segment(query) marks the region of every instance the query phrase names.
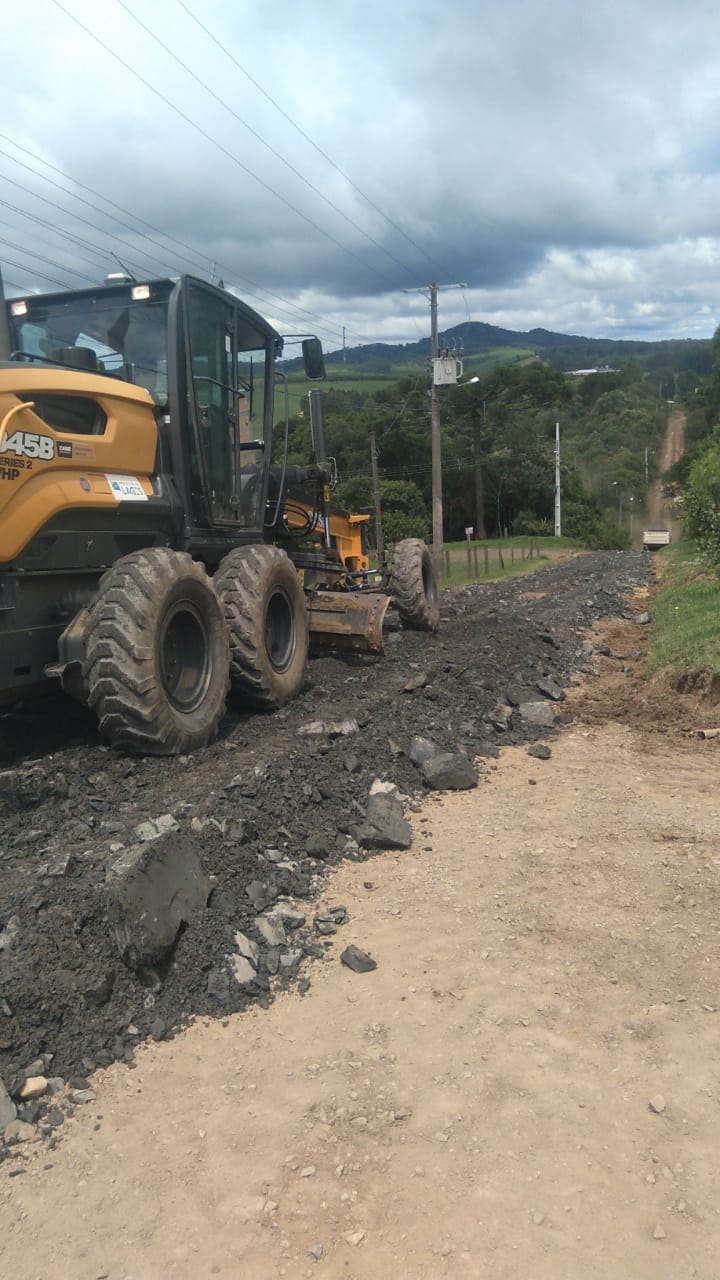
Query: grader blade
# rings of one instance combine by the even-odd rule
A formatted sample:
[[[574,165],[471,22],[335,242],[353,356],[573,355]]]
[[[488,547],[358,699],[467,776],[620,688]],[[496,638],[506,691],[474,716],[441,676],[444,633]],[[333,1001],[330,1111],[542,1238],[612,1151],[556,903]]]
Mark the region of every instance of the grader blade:
[[[390,600],[385,593],[364,592],[352,593],[323,591],[314,593],[307,599],[311,649],[316,650],[334,649],[344,651],[383,653],[382,623]]]

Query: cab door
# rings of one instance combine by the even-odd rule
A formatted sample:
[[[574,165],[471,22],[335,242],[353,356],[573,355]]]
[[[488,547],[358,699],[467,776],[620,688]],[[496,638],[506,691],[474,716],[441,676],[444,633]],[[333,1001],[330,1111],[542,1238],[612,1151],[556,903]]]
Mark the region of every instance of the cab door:
[[[262,530],[267,486],[267,458],[272,432],[272,374],[274,333],[270,327],[244,304],[199,281],[187,279],[185,296],[188,414],[193,427],[196,478],[203,494],[209,523],[212,527],[232,525],[254,530]]]
[[[188,281],[186,296],[186,339],[188,354],[188,408],[196,442],[198,467],[210,525],[238,524],[237,373],[235,337],[235,310],[230,301],[211,288],[204,287],[201,282]]]

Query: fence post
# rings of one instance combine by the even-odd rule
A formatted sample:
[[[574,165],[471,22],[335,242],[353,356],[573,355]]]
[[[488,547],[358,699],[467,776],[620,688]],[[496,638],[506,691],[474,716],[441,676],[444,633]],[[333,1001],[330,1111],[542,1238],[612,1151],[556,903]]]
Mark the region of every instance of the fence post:
[[[476,580],[479,575],[478,564],[478,550],[476,545],[473,546],[474,572]]]
[[[445,577],[446,581],[450,581],[450,553],[448,548],[445,548]]]
[[[472,575],[471,560],[471,548],[468,540],[467,547],[467,575],[469,579]]]
[[[484,565],[485,577],[489,576],[489,549],[486,543],[483,549],[484,553]]]
[[[504,571],[505,566],[502,552],[502,548],[498,544],[498,559],[500,568]]]

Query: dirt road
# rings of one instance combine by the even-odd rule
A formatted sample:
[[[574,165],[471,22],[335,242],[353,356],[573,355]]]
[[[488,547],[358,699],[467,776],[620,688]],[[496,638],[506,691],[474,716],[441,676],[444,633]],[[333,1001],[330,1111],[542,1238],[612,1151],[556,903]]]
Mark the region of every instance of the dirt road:
[[[31,1142],[0,1167],[0,1222],[5,1274],[16,1280],[192,1280],[429,1279],[553,1280],[700,1277],[713,1280],[720,1274],[720,1123],[718,1075],[718,1009],[720,830],[716,799],[719,744],[654,730],[655,709],[671,721],[668,690],[645,690],[644,702],[627,698],[628,671],[598,657],[595,677],[572,697],[575,720],[553,743],[550,760],[534,759],[519,745],[488,762],[478,791],[429,799],[413,814],[413,849],[335,868],[326,885],[325,903],[346,905],[350,918],[313,974],[309,993],[280,996],[273,1006],[195,1025],[173,1041],[141,1048],[134,1071],[119,1063],[95,1076],[96,1101],[78,1109],[55,1152]],[[339,951],[352,941],[373,955],[377,970],[359,975],[339,964]],[[625,622],[606,633],[609,649],[621,653],[637,642],[637,628]],[[702,710],[685,699],[678,719],[697,722]],[[635,727],[607,718],[632,706]]]
[[[681,525],[673,512],[672,503],[663,494],[662,481],[658,479],[652,483],[648,491],[645,516],[647,528],[668,528],[674,541],[681,537]],[[686,416],[682,411],[676,410],[669,414],[667,427],[662,446],[658,465],[661,474],[677,462],[683,454],[685,445]]]

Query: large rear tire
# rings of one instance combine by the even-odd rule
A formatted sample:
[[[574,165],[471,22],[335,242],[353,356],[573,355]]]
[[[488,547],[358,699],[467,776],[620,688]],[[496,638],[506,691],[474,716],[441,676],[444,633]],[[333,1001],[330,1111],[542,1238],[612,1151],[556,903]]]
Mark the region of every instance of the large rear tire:
[[[296,570],[284,551],[269,544],[237,548],[223,559],[214,578],[215,588],[222,602],[230,635],[231,666],[230,671],[233,694],[245,704],[261,710],[273,710],[294,699],[304,684],[308,657],[308,619],[304,593]]]
[[[393,549],[389,589],[397,607],[404,628],[429,632],[437,632],[440,624],[439,595],[430,553],[425,543],[420,539],[410,538],[398,542]]]
[[[163,548],[152,548],[123,557],[103,576],[87,628],[83,673],[89,692],[89,704],[97,714],[100,730],[115,745],[141,754],[172,755],[194,751],[206,745],[217,734],[229,687],[229,638],[220,602],[203,567],[188,555]]]

